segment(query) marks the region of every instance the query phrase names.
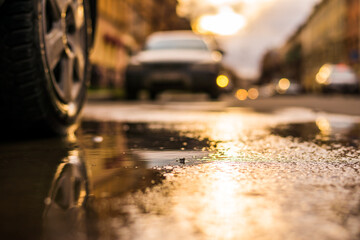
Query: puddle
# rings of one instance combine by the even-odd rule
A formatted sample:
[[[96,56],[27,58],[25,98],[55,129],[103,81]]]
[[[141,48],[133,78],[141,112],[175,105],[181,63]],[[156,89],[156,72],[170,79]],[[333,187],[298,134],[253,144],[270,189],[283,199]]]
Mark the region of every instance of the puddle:
[[[293,137],[303,141],[313,142],[319,145],[325,145],[329,146],[333,148],[344,147],[342,146],[349,147],[360,148],[360,123],[348,122],[344,122],[330,121],[325,118],[318,118],[316,122],[298,123],[282,124],[270,129],[271,133],[283,137]]]
[[[106,159],[108,165],[122,165],[126,166],[127,163],[146,168],[150,168],[166,166],[181,165],[185,163],[192,164],[196,164],[209,154],[208,150],[211,144],[209,140],[195,137],[191,137],[179,131],[173,130],[168,127],[154,126],[150,123],[129,123],[107,122],[97,122],[84,122],[78,134],[80,141],[90,153],[91,156],[97,155],[102,156],[106,155]],[[101,143],[95,140],[101,138]]]

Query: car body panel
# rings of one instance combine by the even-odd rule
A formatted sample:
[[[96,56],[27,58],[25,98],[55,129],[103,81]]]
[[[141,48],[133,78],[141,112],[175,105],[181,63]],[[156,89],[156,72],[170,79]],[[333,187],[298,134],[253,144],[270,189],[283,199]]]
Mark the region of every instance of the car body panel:
[[[214,62],[214,58],[211,52],[207,51],[197,50],[153,50],[149,51],[143,51],[138,54],[135,58],[135,60],[142,63],[171,62],[182,62],[193,63],[206,62],[210,63]]]

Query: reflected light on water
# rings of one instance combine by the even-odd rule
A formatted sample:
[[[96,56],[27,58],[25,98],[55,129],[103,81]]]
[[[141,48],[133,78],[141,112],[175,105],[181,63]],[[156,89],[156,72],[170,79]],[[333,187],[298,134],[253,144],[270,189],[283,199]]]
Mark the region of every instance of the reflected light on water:
[[[274,222],[274,217],[277,213],[278,209],[276,205],[272,205],[272,209],[268,203],[264,198],[254,193],[254,187],[252,183],[246,180],[240,180],[245,178],[246,174],[239,168],[233,165],[226,163],[218,163],[209,165],[205,169],[207,173],[200,186],[204,187],[203,194],[197,196],[199,203],[200,210],[197,214],[196,219],[196,224],[202,233],[210,239],[257,239],[267,227],[271,225],[274,229],[278,228]]]
[[[218,160],[223,159],[226,161],[231,160],[229,161],[234,161],[240,159],[242,159],[244,156],[244,144],[243,144],[239,142],[225,142],[223,143],[219,143],[216,145],[217,151],[216,153],[210,155],[212,158]]]
[[[235,119],[227,114],[222,116],[217,120],[211,124],[210,124],[208,128],[208,132],[210,139],[215,139],[218,141],[236,141],[243,130],[243,123],[241,117],[239,119]]]
[[[70,152],[69,150],[69,155],[67,159],[67,161],[71,164],[80,164],[79,151],[77,150],[71,150]]]
[[[208,186],[207,193],[209,193],[209,196],[207,196],[208,201],[206,204],[210,210],[205,212],[203,216],[203,220],[205,223],[209,221],[209,219],[217,219],[216,222],[221,223],[215,229],[212,224],[205,226],[205,230],[210,236],[214,236],[217,240],[220,236],[220,238],[225,239],[233,239],[235,235],[235,231],[240,231],[235,229],[236,228],[241,226],[234,226],[233,222],[236,218],[237,222],[242,219],[240,213],[244,213],[244,205],[239,198],[236,197],[236,194],[240,186],[239,185],[238,181],[236,181],[231,173],[233,170],[230,165],[222,164],[216,166],[222,171],[217,171],[213,173],[212,180]]]
[[[316,119],[316,124],[319,129],[323,135],[327,135],[331,134],[332,129],[329,120],[323,117],[320,117]]]

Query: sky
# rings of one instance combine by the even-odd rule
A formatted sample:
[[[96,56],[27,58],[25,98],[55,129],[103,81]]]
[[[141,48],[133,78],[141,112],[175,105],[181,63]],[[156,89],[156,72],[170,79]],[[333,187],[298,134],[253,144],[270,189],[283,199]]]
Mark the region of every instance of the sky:
[[[204,33],[215,33],[226,53],[224,60],[225,63],[234,69],[236,73],[245,78],[256,78],[259,74],[260,61],[265,51],[272,48],[281,46],[294,31],[304,22],[311,12],[312,8],[319,0],[179,0],[179,4],[178,11],[179,15],[186,17],[192,20],[194,30]]]

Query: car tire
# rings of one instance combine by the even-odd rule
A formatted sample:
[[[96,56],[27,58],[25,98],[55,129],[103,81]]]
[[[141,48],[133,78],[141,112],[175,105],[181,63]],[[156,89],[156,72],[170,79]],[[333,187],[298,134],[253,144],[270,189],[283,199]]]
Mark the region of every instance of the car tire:
[[[210,97],[211,100],[218,100],[218,99],[220,95],[219,91],[215,90],[211,91],[208,93]]]
[[[85,101],[89,72],[89,65],[88,56],[91,38],[91,24],[88,1],[84,1],[26,0],[9,0],[4,3],[0,10],[0,105],[2,113],[1,122],[5,128],[9,127],[12,131],[17,130],[48,134],[64,135],[76,127],[82,107]]]
[[[126,99],[129,100],[136,100],[138,97],[138,90],[132,89],[127,89],[126,92]]]
[[[156,90],[150,90],[149,93],[149,97],[151,101],[152,99],[152,101],[156,100],[158,93]]]

